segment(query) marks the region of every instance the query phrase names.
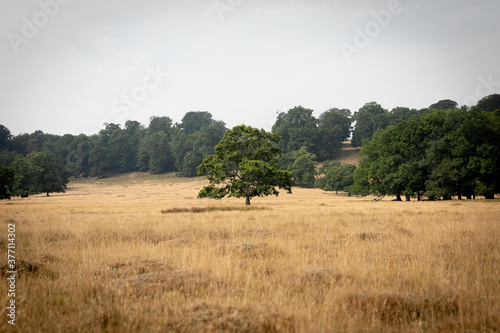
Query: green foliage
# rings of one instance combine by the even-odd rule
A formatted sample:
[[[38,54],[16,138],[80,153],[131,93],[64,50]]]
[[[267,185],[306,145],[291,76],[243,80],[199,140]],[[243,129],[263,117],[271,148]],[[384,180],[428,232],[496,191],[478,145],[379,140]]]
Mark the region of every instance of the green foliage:
[[[316,178],[316,170],[317,168],[316,155],[307,151],[306,147],[302,147],[302,148],[292,153],[292,162],[287,169],[291,173],[293,181],[293,185],[304,187],[314,187]]]
[[[493,94],[483,98],[478,102],[476,106],[482,110],[485,111],[492,112],[496,110],[500,110],[500,94]]]
[[[10,149],[12,137],[12,135],[9,129],[3,125],[0,124],[0,150],[6,150]]]
[[[354,173],[356,169],[356,166],[351,164],[342,164],[336,161],[334,162],[327,162],[320,168],[319,173],[324,175],[324,177],[318,178],[317,183],[318,187],[326,191],[336,191],[334,192],[342,191],[349,192],[349,188],[354,184]]]
[[[457,109],[458,107],[458,103],[452,100],[446,99],[445,100],[441,100],[438,102],[429,106],[429,109],[434,110],[446,110]]]
[[[199,198],[207,197],[217,199],[221,199],[226,196],[231,197],[245,197],[248,206],[251,198],[257,196],[278,195],[279,193],[276,187],[282,188],[291,193],[291,174],[287,171],[279,170],[276,166],[277,158],[281,151],[278,147],[279,138],[278,134],[270,133],[247,126],[241,125],[235,127],[231,130],[226,131],[221,141],[214,149],[215,154],[205,157],[202,164],[198,168],[198,175],[206,174],[210,184],[202,189],[198,194]]]
[[[399,201],[404,194],[407,200],[416,195],[419,199],[424,195],[432,199],[442,198],[449,199],[453,196],[466,196],[483,195],[489,198],[500,192],[500,180],[498,175],[500,171],[500,130],[498,114],[484,112],[478,109],[469,110],[464,108],[438,111],[419,117],[413,117],[409,120],[375,133],[372,140],[360,150],[360,169],[354,173],[355,185],[350,189],[356,194],[395,195]]]
[[[38,193],[46,193],[49,197],[49,193],[58,192],[63,192],[68,182],[69,175],[65,167],[63,162],[54,155],[49,153],[41,152],[27,157],[28,163],[39,169],[34,180],[35,184],[34,187]]]
[[[15,178],[14,170],[10,167],[3,167],[5,168],[0,168],[0,200],[10,199],[11,195],[13,195],[14,191],[14,176]]]
[[[192,111],[186,113],[183,118],[180,126],[183,132],[187,134],[191,134],[201,130],[204,127],[215,125],[215,121],[212,118],[212,114],[206,111]]]
[[[14,178],[13,195],[16,196],[26,197],[32,194],[36,194],[40,193],[40,186],[38,183],[38,178],[39,180],[43,171],[39,166],[34,165],[28,157],[22,157],[15,160],[12,165],[15,174]]]
[[[279,145],[284,154],[291,152],[296,151],[305,146],[310,152],[317,153],[319,146],[319,132],[317,119],[312,115],[313,110],[298,106],[291,109],[287,112],[283,112],[279,114],[271,132],[279,134],[280,138]]]
[[[16,158],[21,157],[23,156],[15,152],[7,150],[0,150],[0,167],[3,166],[9,166],[13,163]]]
[[[359,111],[354,114],[353,119],[356,123],[355,128],[352,135],[352,146],[357,147],[361,146],[364,140],[370,140],[374,134],[378,130],[383,129],[388,125],[389,112],[381,107],[380,105],[375,102],[371,102],[364,105]]]
[[[179,175],[188,177],[197,176],[197,166],[201,164],[205,156],[213,154],[214,148],[222,138],[226,130],[224,122],[211,121],[209,122],[204,122],[201,128],[196,127],[195,131],[190,133],[181,128],[177,129],[174,135],[174,139],[172,145],[172,149],[175,160],[175,164]],[[190,126],[191,130],[194,130],[194,126]],[[193,120],[193,114],[189,119]]]
[[[169,136],[164,131],[159,131],[146,135],[141,141],[139,152],[140,159],[138,165],[142,171],[148,171],[154,174],[158,174],[173,170],[174,166],[174,160],[171,152]]]
[[[352,122],[350,110],[333,108],[321,114],[318,122],[320,142],[317,153],[320,160],[324,160],[332,158],[341,151],[342,142],[348,139],[351,133],[351,124]]]

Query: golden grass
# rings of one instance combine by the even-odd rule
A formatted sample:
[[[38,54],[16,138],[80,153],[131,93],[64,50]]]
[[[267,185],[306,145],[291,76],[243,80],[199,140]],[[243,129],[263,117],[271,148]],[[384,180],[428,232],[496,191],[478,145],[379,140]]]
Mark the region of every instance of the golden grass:
[[[14,329],[7,323],[6,308],[8,300],[6,282],[0,283],[0,331],[41,332],[195,332],[199,331],[218,332],[483,332],[496,331],[500,326],[500,203],[495,201],[403,202],[376,201],[340,196],[314,189],[294,189],[294,194],[252,199],[252,206],[257,210],[245,210],[243,199],[201,200],[195,197],[206,181],[168,177],[141,176],[108,180],[70,183],[67,193],[46,197],[42,195],[0,203],[0,248],[3,279],[7,254],[7,221],[15,221],[17,229],[18,268],[21,272],[17,284],[18,323]]]

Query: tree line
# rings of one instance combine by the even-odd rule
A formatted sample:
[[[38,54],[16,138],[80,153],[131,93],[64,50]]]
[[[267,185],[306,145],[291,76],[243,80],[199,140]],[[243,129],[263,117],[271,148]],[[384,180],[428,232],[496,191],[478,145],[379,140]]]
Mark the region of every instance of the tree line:
[[[224,122],[215,120],[209,112],[203,111],[187,112],[181,122],[174,124],[168,116],[152,117],[147,127],[129,119],[122,128],[119,124],[108,124],[97,134],[88,136],[83,134],[58,136],[37,131],[33,133],[13,136],[5,126],[0,125],[0,179],[2,183],[2,193],[13,195],[27,195],[37,193],[64,191],[69,177],[105,177],[110,174],[134,171],[145,171],[153,173],[177,172],[179,176],[191,177],[197,175],[197,168],[206,156],[211,155],[227,130]],[[418,189],[411,193],[406,187],[394,192],[384,179],[384,187],[375,185],[381,182],[376,178],[363,179],[364,175],[372,178],[372,173],[366,171],[369,164],[372,171],[376,158],[370,152],[384,133],[389,132],[388,140],[393,145],[395,140],[391,138],[393,128],[430,116],[440,110],[455,110],[451,117],[465,117],[462,113],[471,114],[490,113],[488,120],[495,115],[494,110],[500,108],[500,94],[483,97],[474,110],[458,109],[458,103],[445,99],[421,110],[398,107],[388,111],[375,102],[368,103],[353,114],[350,110],[333,108],[323,112],[317,119],[313,114],[313,110],[299,106],[278,114],[271,132],[280,136],[276,144],[282,153],[277,158],[277,168],[290,171],[295,186],[316,187],[333,191],[347,191],[358,194],[368,193],[419,196],[425,193],[431,197],[447,197],[450,192],[435,191],[429,193],[430,184],[435,184],[434,188],[441,186],[436,172],[431,180],[422,182],[428,187],[407,186]],[[330,161],[340,152],[343,142],[350,138],[353,146],[361,147],[362,162],[359,168]],[[39,174],[48,174],[53,173],[51,186],[43,185]],[[425,175],[431,175],[432,163],[428,163]],[[484,194],[484,190],[472,192],[468,190],[463,194]],[[385,172],[389,175],[391,170],[379,169],[379,173]],[[325,162],[322,168],[318,168],[318,162]],[[435,170],[445,168],[438,163]],[[444,153],[445,148],[435,153]],[[44,159],[52,162],[44,164]]]
[[[372,139],[364,145],[360,151],[360,167],[353,172],[354,183],[349,190],[353,194],[395,195],[397,200],[402,200],[400,196],[405,196],[408,202],[412,197],[420,199],[424,196],[431,200],[438,199],[450,199],[455,196],[460,199],[464,196],[470,199],[478,195],[491,199],[500,192],[500,108],[493,112],[484,111],[477,107],[471,109],[465,108],[438,110],[419,117],[415,116],[406,121],[388,127],[375,133]]]

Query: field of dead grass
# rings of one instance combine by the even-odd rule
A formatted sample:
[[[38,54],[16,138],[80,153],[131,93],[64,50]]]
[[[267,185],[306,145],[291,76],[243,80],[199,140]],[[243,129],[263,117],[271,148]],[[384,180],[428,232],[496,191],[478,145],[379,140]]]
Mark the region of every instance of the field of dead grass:
[[[70,182],[67,193],[18,199],[0,203],[0,264],[3,281],[0,285],[0,331],[40,332],[357,332],[495,332],[500,326],[500,201],[399,202],[379,201],[341,196],[315,189],[295,188],[292,195],[253,199],[251,209],[245,207],[242,199],[204,200],[196,199],[197,191],[205,184],[204,180],[134,174],[105,180]],[[13,327],[7,323],[6,308],[8,300],[5,276],[7,253],[7,223],[16,223],[18,277],[16,289],[17,325]]]

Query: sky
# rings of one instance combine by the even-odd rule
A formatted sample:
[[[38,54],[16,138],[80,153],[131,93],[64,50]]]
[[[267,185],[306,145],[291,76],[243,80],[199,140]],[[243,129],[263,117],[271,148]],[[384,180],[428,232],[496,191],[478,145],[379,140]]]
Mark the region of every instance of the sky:
[[[316,117],[330,108],[345,108],[354,113],[366,103],[374,101],[389,110],[398,106],[422,109],[442,99],[452,99],[460,105],[474,105],[481,97],[500,92],[500,1],[496,0],[307,0],[99,0],[44,0],[34,1],[0,0],[0,123],[10,129],[13,135],[41,130],[53,134],[95,134],[107,123],[124,124],[126,120],[135,120],[147,125],[151,116],[167,116],[178,123],[188,111],[210,111],[214,119],[224,121],[229,128],[241,124],[270,130],[278,114],[299,105],[313,110]]]

